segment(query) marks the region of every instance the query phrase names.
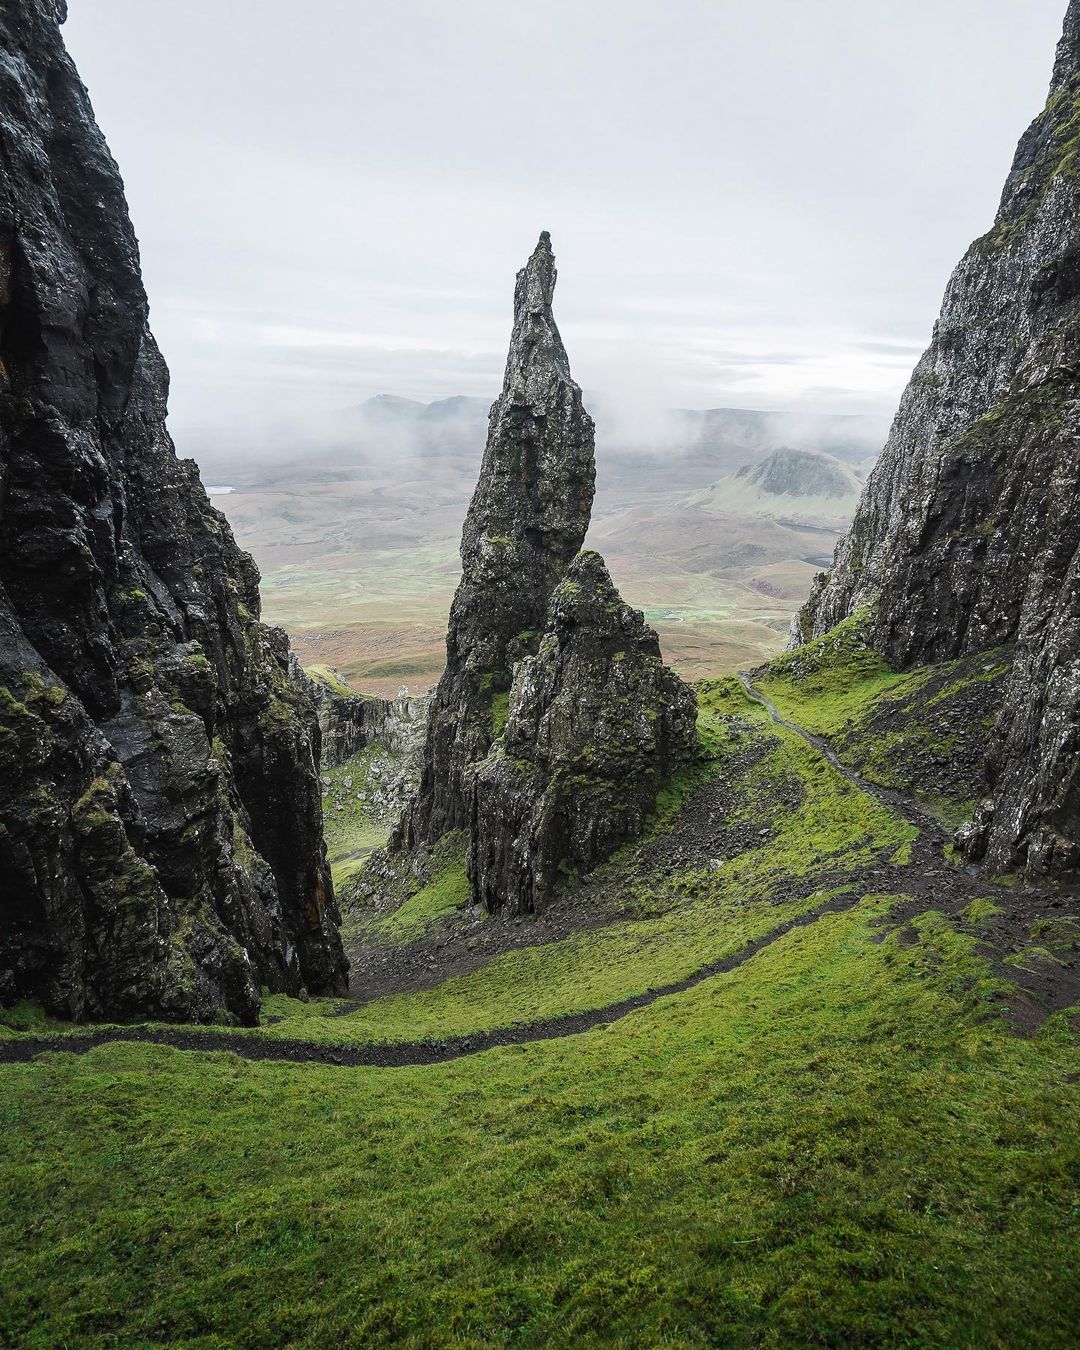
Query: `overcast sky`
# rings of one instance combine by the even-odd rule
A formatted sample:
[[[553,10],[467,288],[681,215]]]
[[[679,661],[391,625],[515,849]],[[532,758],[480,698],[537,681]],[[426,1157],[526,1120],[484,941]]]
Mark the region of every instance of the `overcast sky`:
[[[508,334],[513,278],[543,227],[551,230],[560,272],[556,310],[577,379],[644,422],[654,404],[871,412],[887,417],[930,330],[948,274],[971,239],[989,226],[1017,138],[1043,101],[1066,0],[565,0],[71,0],[66,37],[123,174],[141,247],[155,330],[173,372],[172,427],[182,452],[271,445],[309,419],[384,391],[421,399],[497,393]]]

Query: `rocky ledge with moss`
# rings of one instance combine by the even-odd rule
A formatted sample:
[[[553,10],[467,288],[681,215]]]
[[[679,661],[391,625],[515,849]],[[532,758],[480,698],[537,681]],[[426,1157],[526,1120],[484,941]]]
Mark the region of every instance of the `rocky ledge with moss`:
[[[579,554],[553,595],[540,650],[516,666],[504,730],[472,779],[468,872],[474,893],[490,911],[503,906],[523,913],[541,909],[551,897],[561,875],[586,873],[641,831],[666,780],[693,757],[697,743],[695,693],[663,664],[657,634],[619,596],[598,553]]]
[[[0,11],[0,816],[0,998],[34,998],[53,1013],[73,1018],[257,1019],[261,987],[290,994],[343,991],[348,975],[324,850],[317,771],[318,731],[313,702],[296,672],[284,633],[259,624],[258,573],[204,493],[193,461],[178,460],[165,427],[168,373],[147,326],[147,301],[120,177],[59,34],[66,8],[56,0],[25,0]]]
[[[1010,666],[998,719],[990,737],[982,803],[959,837],[967,852],[999,870],[1018,868],[1076,881],[1080,874],[1080,520],[1080,155],[1080,0],[1072,0],[1067,12],[1047,104],[1020,141],[993,228],[971,246],[949,283],[931,344],[914,372],[880,461],[869,481],[851,530],[794,626],[795,643],[824,634],[847,617],[866,611],[876,648],[900,669],[1008,647]]]

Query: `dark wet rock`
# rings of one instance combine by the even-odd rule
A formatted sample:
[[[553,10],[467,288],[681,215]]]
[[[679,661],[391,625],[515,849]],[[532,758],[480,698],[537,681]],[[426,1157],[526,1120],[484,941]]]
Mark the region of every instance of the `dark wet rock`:
[[[53,0],[21,0],[0,10],[0,821],[0,995],[29,998],[66,1017],[255,1018],[262,986],[291,993],[344,990],[347,968],[337,931],[337,911],[324,855],[317,774],[318,730],[311,695],[293,673],[285,634],[259,624],[258,573],[205,495],[194,462],[178,460],[165,428],[168,374],[147,327],[147,302],[121,181],[58,32],[65,8]]]
[[[586,412],[551,310],[556,274],[550,240],[545,232],[515,285],[513,329],[502,392],[492,408],[479,481],[467,515],[461,545],[463,575],[451,608],[447,642],[447,665],[433,698],[420,791],[403,819],[395,842],[411,849],[467,824],[469,812],[466,780],[469,769],[486,755],[493,739],[493,717],[509,693],[514,663],[535,650],[553,591],[582,545],[590,520],[595,478],[593,421]]]
[[[474,895],[491,910],[535,911],[547,904],[562,873],[586,873],[626,841],[637,836],[655,805],[658,791],[676,769],[690,760],[696,750],[696,701],[692,690],[663,664],[656,633],[619,596],[598,553],[585,552],[576,559],[553,594],[540,650],[516,666],[504,734],[471,778],[469,873]]]
[[[949,283],[931,344],[912,376],[886,445],[831,572],[818,579],[811,600],[793,624],[793,641],[819,636],[859,609],[868,611],[875,646],[900,668],[1011,644],[1015,653],[989,749],[986,801],[960,842],[998,868],[1074,877],[1080,870],[1080,282],[1080,0],[1068,7],[1047,104],[1020,141],[993,228],[969,249]]]

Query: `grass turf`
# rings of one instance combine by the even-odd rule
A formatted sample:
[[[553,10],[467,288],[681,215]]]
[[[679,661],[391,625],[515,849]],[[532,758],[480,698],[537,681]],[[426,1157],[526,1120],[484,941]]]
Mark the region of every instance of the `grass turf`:
[[[783,937],[742,968],[582,1037],[500,1051],[433,1068],[386,1071],[271,1065],[125,1044],[3,1069],[0,1338],[20,1346],[178,1343],[223,1345],[560,1344],[1067,1346],[1076,1343],[1080,1143],[1071,1124],[1080,1108],[1080,1053],[1062,1015],[1025,1042],[997,1022],[990,985],[967,937],[930,912],[919,921],[916,946],[874,932],[890,901],[870,896],[858,908]]]
[[[894,932],[888,896],[873,895],[776,940],[741,967],[582,1036],[499,1050],[427,1069],[377,1070],[290,1066],[123,1043],[0,1069],[0,1344],[382,1345],[1073,1346],[1080,1326],[1080,1143],[1073,1125],[1080,1103],[1076,1012],[1055,1014],[1033,1038],[1016,1037],[1001,1019],[1002,991],[976,953],[979,928],[996,906],[975,900],[954,925],[930,909]],[[674,828],[703,776],[742,764],[735,811],[767,832],[753,848],[643,886],[630,849],[609,866],[626,884],[630,916],[594,932],[510,954],[425,993],[380,1000],[347,1017],[325,1017],[334,1004],[268,1000],[278,1023],[243,1034],[337,1040],[445,1035],[596,1006],[679,978],[827,897],[812,885],[889,851],[902,857],[913,833],[723,681],[702,691],[702,734],[715,759],[673,785],[659,806],[655,834]],[[460,864],[452,861],[387,920],[389,941],[435,920],[461,899]],[[1051,961],[1076,935],[1045,927],[1020,959]],[[870,671],[858,696],[839,690],[846,719],[893,687]],[[48,1029],[48,1021],[24,1006],[8,1016],[9,1035]]]

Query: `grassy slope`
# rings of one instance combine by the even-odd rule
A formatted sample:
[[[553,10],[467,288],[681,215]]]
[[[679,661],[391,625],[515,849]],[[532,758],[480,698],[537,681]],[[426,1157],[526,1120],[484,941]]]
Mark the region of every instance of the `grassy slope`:
[[[367,749],[345,764],[322,771],[324,799],[324,831],[335,890],[340,890],[359,870],[370,853],[385,846],[390,835],[393,821],[392,812],[375,810],[370,802],[364,803],[358,800],[360,789],[370,790],[369,770],[372,759],[387,757],[382,749]],[[352,784],[348,789],[344,786],[346,779]]]
[[[631,851],[606,870],[630,917],[599,929],[498,957],[474,973],[445,981],[431,990],[380,999],[345,1017],[334,1015],[340,1001],[276,1002],[274,1012],[285,1020],[252,1034],[274,1037],[302,1036],[339,1043],[466,1034],[498,1025],[527,1022],[602,1006],[679,980],[826,900],[833,881],[794,899],[783,894],[789,882],[850,869],[877,855],[890,855],[911,835],[911,829],[857,790],[793,733],[768,726],[765,713],[745,696],[734,679],[708,685],[702,693],[701,732],[711,748],[713,762],[688,774],[662,798],[658,829],[671,827],[680,802],[704,776],[719,772],[750,744],[764,741],[768,752],[741,782],[740,811],[750,824],[770,834],[757,848],[708,867],[689,867],[643,888]],[[446,912],[429,887],[397,912],[412,927],[412,912]],[[783,812],[772,799],[776,785],[787,782],[802,796],[797,806]],[[386,928],[387,940],[398,941],[401,929]]]
[[[1080,1251],[1080,1052],[1069,1016],[1057,1014],[1030,1040],[1010,1033],[974,944],[980,913],[955,926],[930,911],[899,934],[888,928],[889,897],[866,896],[856,908],[782,937],[741,968],[581,1037],[505,1049],[431,1068],[387,1071],[260,1064],[127,1044],[0,1069],[4,1124],[0,1154],[0,1343],[32,1345],[124,1343],[292,1344],[632,1344],[1042,1346],[1075,1344],[1080,1302],[1074,1274]],[[902,843],[911,830],[852,788],[793,735],[772,732],[728,681],[705,690],[702,725],[722,773],[748,745],[763,750],[743,773],[740,810],[772,831],[759,846],[702,871],[682,871],[635,890],[632,851],[611,865],[627,882],[632,916],[593,933],[512,954],[426,993],[382,1000],[347,1018],[275,999],[282,1023],[249,1034],[341,1039],[441,1034],[593,1006],[678,978],[822,898],[783,899],[788,878],[834,883],[844,868]],[[460,898],[452,865],[394,917],[407,927]],[[835,688],[850,722],[893,687],[848,671]],[[818,694],[796,689],[785,711],[821,726]],[[676,828],[687,781],[667,794],[656,829]],[[797,789],[793,811],[776,810],[776,785]]]
[[[843,623],[829,635],[772,661],[757,684],[773,701],[782,715],[829,739],[843,761],[872,783],[909,791],[950,830],[969,817],[983,786],[982,765],[986,734],[997,718],[999,685],[1008,668],[1008,652],[1004,649],[903,673],[894,672],[863,641],[861,621],[857,617]]]
[[[1024,1042],[989,1019],[969,941],[928,916],[917,948],[875,939],[871,923],[887,902],[869,898],[859,911],[785,937],[745,967],[588,1036],[488,1054],[437,1068],[379,1072],[247,1064],[225,1055],[205,1059],[149,1046],[117,1046],[4,1071],[2,1334],[18,1345],[99,1344],[114,1331],[131,1340],[193,1339],[200,1344],[373,1344],[410,1336],[419,1344],[567,1344],[619,1337],[636,1344],[799,1344],[1070,1345],[1076,1327],[1080,1146],[1071,1123],[1080,1109],[1080,1055],[1061,1018]]]

